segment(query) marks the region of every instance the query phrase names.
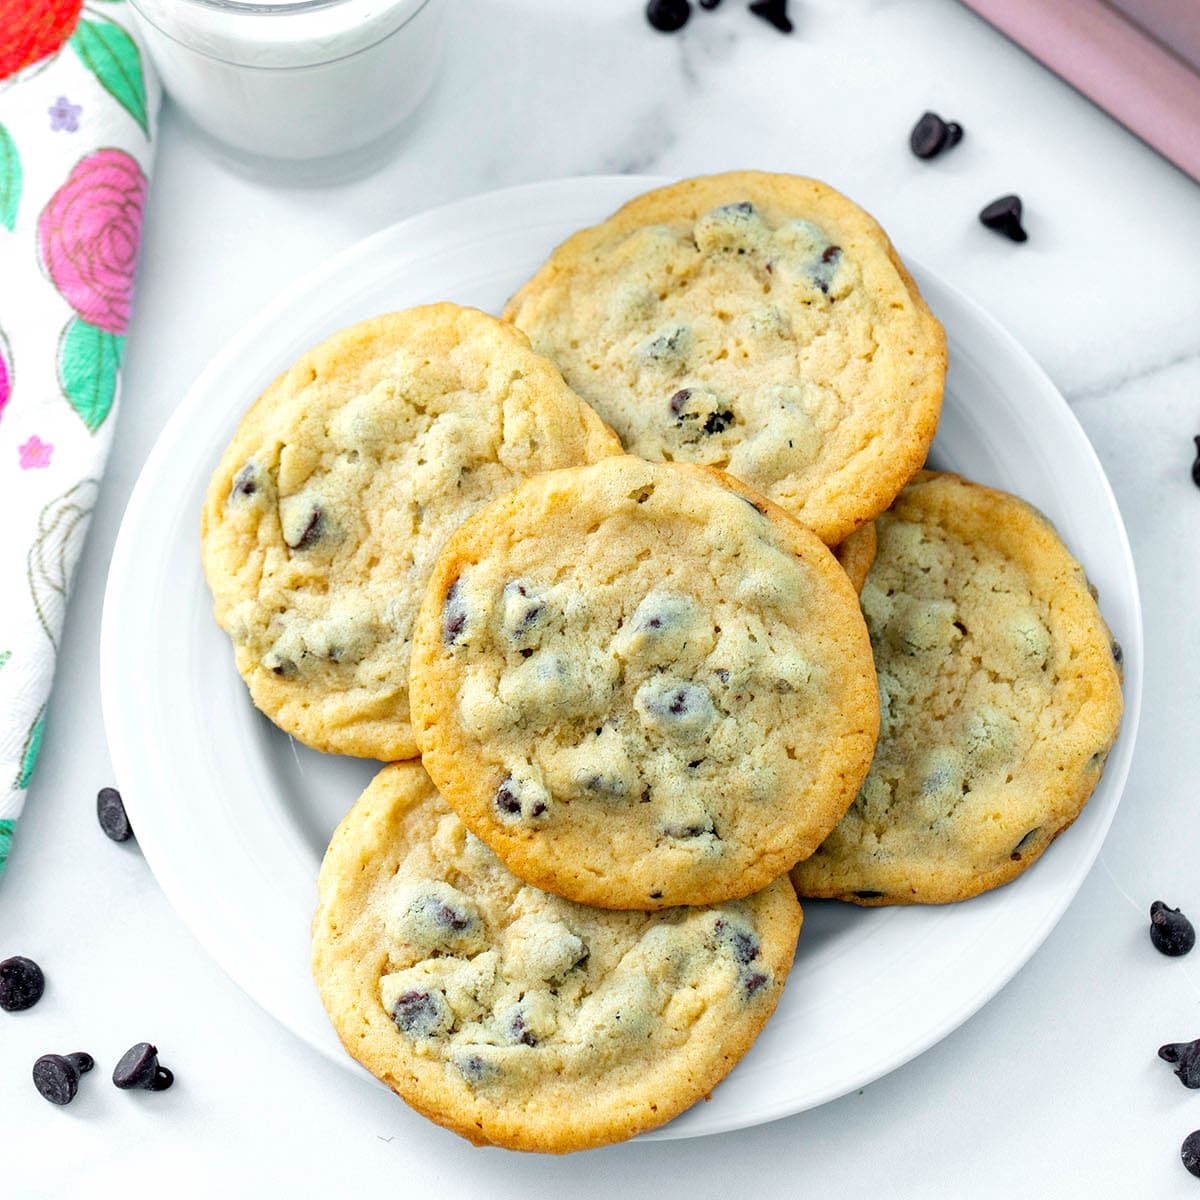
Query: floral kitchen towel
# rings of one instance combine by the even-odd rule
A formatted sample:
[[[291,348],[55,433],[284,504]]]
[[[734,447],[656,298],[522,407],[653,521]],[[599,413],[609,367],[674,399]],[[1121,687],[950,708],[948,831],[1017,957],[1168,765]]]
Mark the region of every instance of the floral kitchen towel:
[[[71,579],[86,532],[112,435],[160,91],[123,0],[0,0],[0,486],[6,536],[0,549],[0,872],[3,868],[38,752]]]

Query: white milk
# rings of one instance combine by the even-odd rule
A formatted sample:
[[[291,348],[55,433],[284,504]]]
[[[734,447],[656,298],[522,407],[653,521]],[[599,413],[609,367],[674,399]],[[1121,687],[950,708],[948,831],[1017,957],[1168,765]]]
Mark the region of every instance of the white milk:
[[[296,161],[346,156],[381,139],[412,113],[431,87],[441,55],[447,3],[440,0],[131,0],[150,54],[167,90],[185,113],[207,134],[244,155]]]

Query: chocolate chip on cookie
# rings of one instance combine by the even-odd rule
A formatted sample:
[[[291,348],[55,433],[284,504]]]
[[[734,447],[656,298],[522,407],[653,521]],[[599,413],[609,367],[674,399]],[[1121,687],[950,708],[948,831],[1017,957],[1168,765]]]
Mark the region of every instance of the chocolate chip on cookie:
[[[546,604],[542,597],[532,594],[527,585],[518,580],[506,585],[502,594],[502,625],[506,633],[516,642],[527,640],[532,632],[547,619],[548,615]]]
[[[443,607],[443,618],[442,623],[443,639],[449,646],[458,640],[466,625],[468,615],[465,599],[460,590],[461,579],[455,579],[446,591]]]
[[[427,991],[410,990],[400,994],[392,1011],[392,1018],[399,1030],[407,1036],[415,1038],[428,1038],[447,1033],[453,1024],[453,1014],[443,993],[435,989]]]
[[[322,501],[312,496],[292,496],[280,502],[280,515],[283,538],[286,544],[293,549],[305,551],[320,542],[326,531],[326,514]]]
[[[231,500],[244,500],[260,494],[264,487],[265,477],[263,472],[257,463],[252,460],[245,464],[233,479],[230,495]]]
[[[495,797],[495,807],[503,817],[527,820],[535,820],[545,816],[549,809],[550,796],[546,789],[535,781],[509,775],[498,788]]]

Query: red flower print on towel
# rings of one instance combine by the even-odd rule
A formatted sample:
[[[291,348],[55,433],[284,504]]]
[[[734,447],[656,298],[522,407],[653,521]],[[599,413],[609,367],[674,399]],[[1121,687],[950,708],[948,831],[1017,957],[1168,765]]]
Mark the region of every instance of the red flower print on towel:
[[[59,49],[74,31],[80,15],[83,0],[0,0],[0,77],[4,79],[30,65],[40,61]]]
[[[137,162],[123,150],[103,148],[82,159],[42,211],[38,225],[39,243],[43,265],[58,290],[84,321],[110,334],[126,334],[147,182]]]

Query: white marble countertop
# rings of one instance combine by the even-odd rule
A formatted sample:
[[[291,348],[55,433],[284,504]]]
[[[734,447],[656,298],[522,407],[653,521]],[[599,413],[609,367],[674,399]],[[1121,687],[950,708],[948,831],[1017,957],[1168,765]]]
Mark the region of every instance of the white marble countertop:
[[[207,155],[168,107],[163,116],[117,440],[72,602],[43,749],[0,897],[0,955],[25,952],[44,962],[54,984],[37,1012],[0,1028],[0,1187],[6,1196],[251,1195],[437,1194],[441,1198],[644,1195],[1010,1196],[1186,1196],[1200,1193],[1177,1159],[1181,1138],[1200,1125],[1200,1095],[1184,1091],[1154,1055],[1159,1043],[1200,1036],[1200,958],[1165,960],[1148,945],[1145,910],[1158,897],[1200,915],[1200,808],[1192,756],[1200,707],[1199,557],[1200,493],[1189,480],[1193,435],[1200,432],[1200,188],[951,0],[794,0],[796,34],[783,38],[730,0],[673,38],[652,33],[636,0],[567,4],[530,0],[460,2],[447,69],[402,154],[373,177],[337,187],[289,189],[248,181]],[[92,817],[96,788],[112,781],[99,711],[97,636],[107,564],[123,508],[150,445],[192,379],[243,321],[314,263],[406,215],[473,192],[540,178],[607,172],[690,174],[740,166],[788,170],[825,177],[876,214],[900,245],[988,307],[1027,345],[1064,391],[1096,446],[1124,511],[1140,576],[1146,624],[1145,712],[1129,787],[1101,859],[1055,932],[1019,976],[974,1018],[928,1053],[860,1092],[791,1120],[702,1141],[626,1145],[560,1160],[474,1149],[313,1054],[238,991],[174,916],[137,849],[105,842]],[[28,1065],[43,1051],[124,1046],[144,1037],[158,1043],[179,1084],[166,1094],[126,1096],[87,1082],[69,1110],[42,1104],[28,1083]],[[941,159],[922,164],[907,151],[908,128],[926,107],[966,126],[964,143]],[[1008,190],[1025,197],[1030,243],[1016,247],[977,225],[980,205]]]

